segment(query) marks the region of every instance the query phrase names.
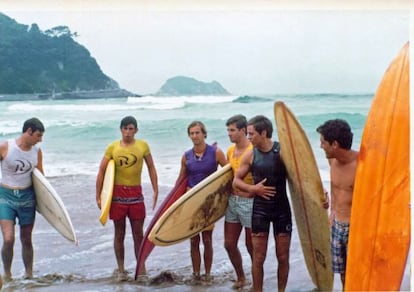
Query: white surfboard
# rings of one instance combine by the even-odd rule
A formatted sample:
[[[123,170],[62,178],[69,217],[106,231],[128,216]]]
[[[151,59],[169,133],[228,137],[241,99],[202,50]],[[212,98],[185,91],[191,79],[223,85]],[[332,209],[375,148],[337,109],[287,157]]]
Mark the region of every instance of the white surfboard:
[[[71,220],[67,211],[61,199],[55,190],[48,181],[39,170],[35,168],[32,174],[32,179],[37,203],[36,208],[39,213],[62,235],[67,239],[77,244],[77,240],[75,232]]]

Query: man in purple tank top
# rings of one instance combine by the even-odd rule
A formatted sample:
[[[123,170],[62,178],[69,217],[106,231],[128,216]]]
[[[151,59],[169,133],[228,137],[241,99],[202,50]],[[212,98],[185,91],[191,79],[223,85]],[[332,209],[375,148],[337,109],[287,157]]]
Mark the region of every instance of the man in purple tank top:
[[[183,177],[188,176],[188,182],[187,189],[191,189],[205,178],[216,171],[218,165],[224,166],[228,163],[222,150],[215,146],[208,145],[205,141],[207,137],[207,133],[205,125],[199,121],[193,121],[187,128],[188,135],[193,143],[193,147],[184,153],[181,160],[181,168],[177,182],[181,180]],[[205,280],[211,280],[211,269],[213,256],[212,237],[212,232],[215,225],[211,225],[201,232],[204,246],[204,252]],[[191,239],[191,255],[193,270],[193,280],[197,282],[201,280],[200,272],[201,260],[201,256],[199,247],[200,239],[200,235],[198,234]]]

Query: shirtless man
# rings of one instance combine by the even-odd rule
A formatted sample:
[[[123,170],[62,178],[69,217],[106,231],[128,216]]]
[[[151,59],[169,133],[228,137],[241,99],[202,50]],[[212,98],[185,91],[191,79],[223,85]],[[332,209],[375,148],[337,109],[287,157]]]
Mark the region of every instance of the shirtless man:
[[[329,218],[332,230],[331,235],[331,243],[332,269],[334,273],[340,273],[343,287],[345,283],[346,260],[350,218],[354,183],[357,164],[358,152],[351,149],[352,144],[353,134],[350,127],[346,121],[339,119],[329,120],[317,128],[317,132],[320,133],[321,148],[324,150],[330,165],[331,189],[331,208]]]

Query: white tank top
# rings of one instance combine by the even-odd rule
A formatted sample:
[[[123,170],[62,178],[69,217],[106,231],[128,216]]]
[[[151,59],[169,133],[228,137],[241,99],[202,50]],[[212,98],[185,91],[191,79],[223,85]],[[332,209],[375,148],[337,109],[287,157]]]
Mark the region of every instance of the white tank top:
[[[39,147],[34,146],[28,151],[24,151],[17,146],[15,139],[9,139],[8,142],[8,148],[7,155],[1,161],[1,170],[2,174],[1,183],[5,185],[10,187],[22,189],[30,187],[32,184],[32,179],[31,177],[33,169],[37,166],[38,160],[38,155]]]

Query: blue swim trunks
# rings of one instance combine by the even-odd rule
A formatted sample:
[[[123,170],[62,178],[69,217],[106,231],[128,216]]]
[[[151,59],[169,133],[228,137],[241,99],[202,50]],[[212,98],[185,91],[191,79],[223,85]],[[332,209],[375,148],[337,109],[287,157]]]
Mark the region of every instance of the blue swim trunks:
[[[9,220],[16,223],[16,217],[20,225],[29,225],[34,223],[35,219],[36,203],[34,191],[32,187],[22,190],[16,190],[10,189],[0,186],[0,220]]]
[[[332,268],[332,272],[337,273],[344,274],[346,269],[346,264],[347,250],[349,230],[349,223],[339,222],[335,220],[332,227],[331,238],[331,246]]]
[[[253,198],[247,198],[235,195],[230,195],[228,202],[228,206],[225,215],[225,222],[232,223],[240,223],[243,227],[247,228],[251,228],[252,217],[253,203]]]

